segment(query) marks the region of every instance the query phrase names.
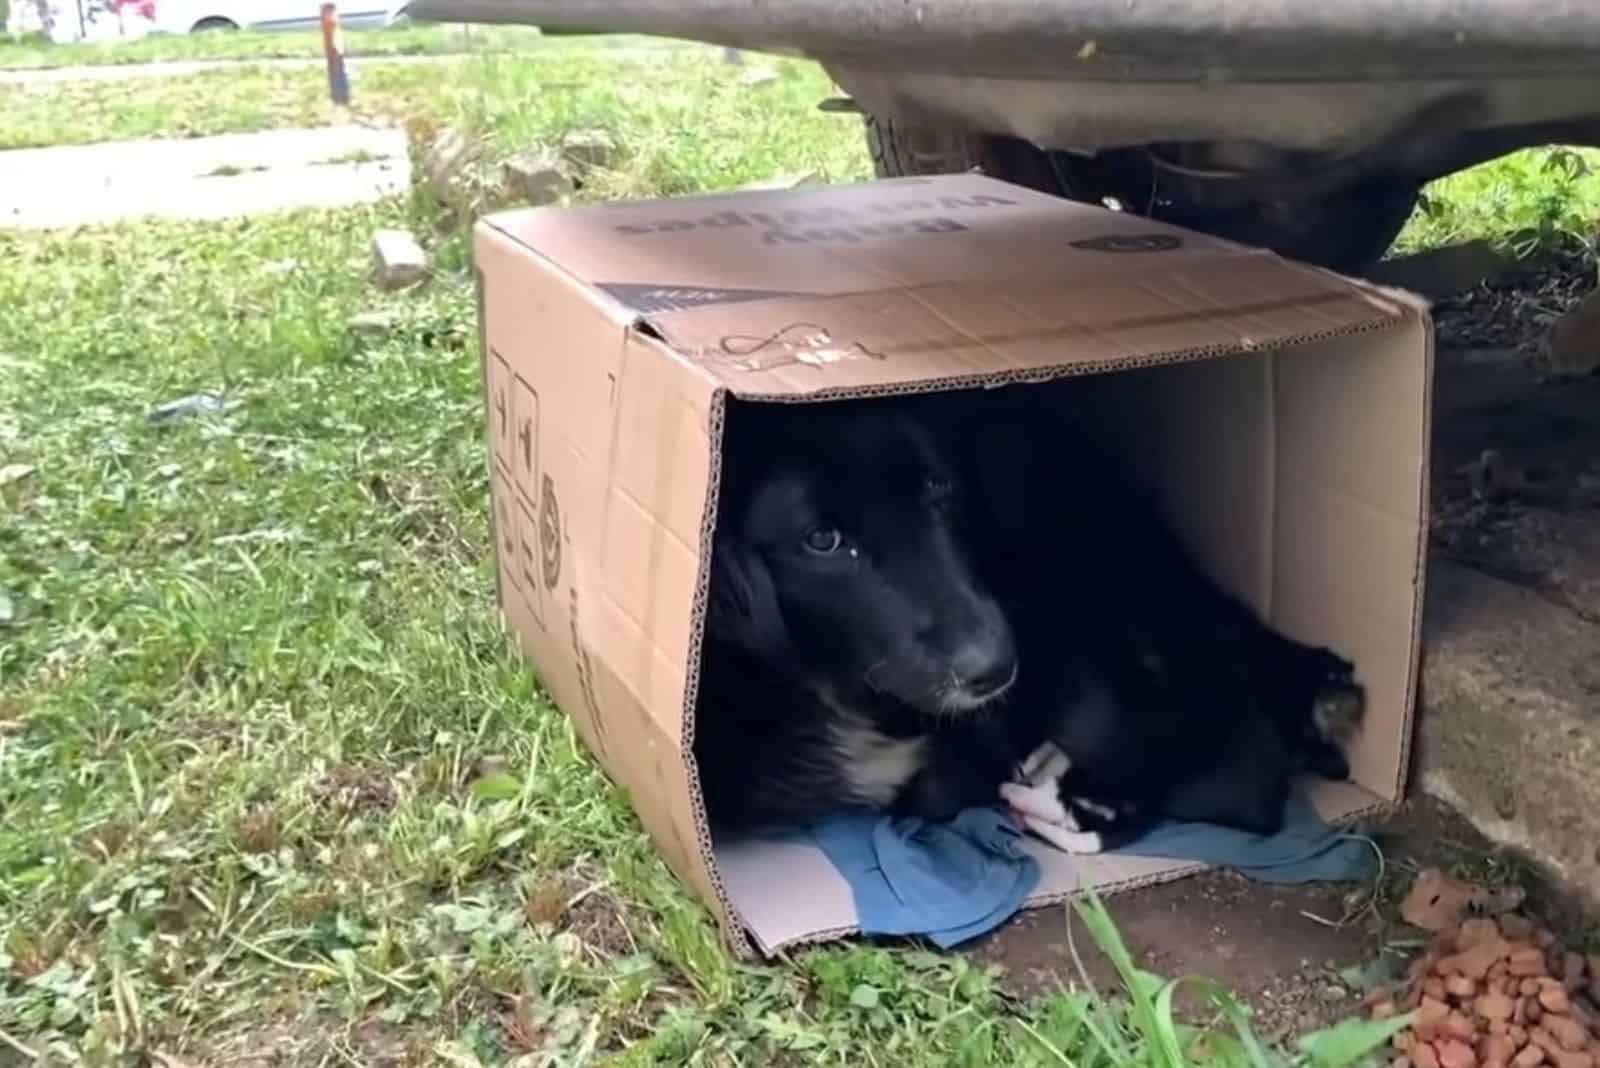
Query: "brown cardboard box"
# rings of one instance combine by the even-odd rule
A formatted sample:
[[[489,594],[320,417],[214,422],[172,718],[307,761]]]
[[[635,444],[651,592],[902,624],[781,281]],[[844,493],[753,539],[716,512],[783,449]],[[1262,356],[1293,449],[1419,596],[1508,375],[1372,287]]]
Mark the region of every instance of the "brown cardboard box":
[[[733,946],[764,950],[852,933],[857,920],[848,888],[820,853],[798,845],[712,849],[690,755],[709,549],[716,511],[721,436],[727,402],[810,402],[874,393],[1027,383],[1073,376],[1070,411],[1157,494],[1167,518],[1210,572],[1288,634],[1350,654],[1369,693],[1368,720],[1351,753],[1356,785],[1319,783],[1315,799],[1327,817],[1345,819],[1400,800],[1406,779],[1421,605],[1432,335],[1425,309],[1408,298],[1200,235],[969,175],[489,216],[476,231],[501,606],[546,686],[635,808],[672,868],[716,911]],[[1031,904],[1055,902],[1087,886],[1110,890],[1178,877],[1195,866],[1117,857],[1072,857],[1039,846],[1043,878]]]

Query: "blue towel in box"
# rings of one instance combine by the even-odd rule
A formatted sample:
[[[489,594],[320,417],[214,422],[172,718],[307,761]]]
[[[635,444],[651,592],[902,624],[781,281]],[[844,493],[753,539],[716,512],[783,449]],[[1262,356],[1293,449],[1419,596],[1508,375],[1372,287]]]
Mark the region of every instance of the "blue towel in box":
[[[922,935],[947,949],[995,929],[1016,912],[1040,881],[1039,864],[1022,849],[1023,835],[999,807],[968,809],[948,823],[936,824],[863,810],[843,814],[783,836],[817,844],[850,885],[863,933],[870,935]],[[1360,837],[1329,827],[1307,798],[1297,793],[1288,802],[1284,829],[1269,837],[1204,823],[1165,823],[1115,854],[1193,861],[1235,870],[1257,881],[1277,883],[1370,879],[1378,862],[1372,846]]]
[[[1114,853],[1199,862],[1232,869],[1257,881],[1282,884],[1324,881],[1354,881],[1375,877],[1378,853],[1362,836],[1329,827],[1306,796],[1296,791],[1287,802],[1284,827],[1275,835],[1265,836],[1211,824],[1167,822]]]
[[[1022,850],[1022,833],[999,808],[972,808],[945,824],[932,824],[916,818],[894,818],[866,810],[848,812],[814,825],[806,835],[821,848],[851,887],[862,931],[870,935],[923,935],[945,949],[991,931],[1015,913],[1040,880],[1039,864]]]

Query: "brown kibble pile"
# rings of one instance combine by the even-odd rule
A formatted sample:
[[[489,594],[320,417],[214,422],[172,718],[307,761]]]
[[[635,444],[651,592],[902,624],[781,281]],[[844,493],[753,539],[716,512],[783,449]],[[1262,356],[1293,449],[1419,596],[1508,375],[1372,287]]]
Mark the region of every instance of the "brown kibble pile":
[[[1413,1027],[1396,1035],[1390,1068],[1600,1068],[1600,956],[1585,956],[1565,950],[1551,933],[1522,915],[1509,914],[1496,919],[1478,918],[1440,932],[1431,948],[1414,962],[1401,989],[1378,992],[1367,1000],[1374,1019],[1415,1011]]]

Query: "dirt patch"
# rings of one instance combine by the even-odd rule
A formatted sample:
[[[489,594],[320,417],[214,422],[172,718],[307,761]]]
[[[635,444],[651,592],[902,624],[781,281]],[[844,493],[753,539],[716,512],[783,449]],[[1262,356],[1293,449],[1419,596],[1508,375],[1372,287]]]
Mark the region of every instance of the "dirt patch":
[[[1366,993],[1424,945],[1426,936],[1398,920],[1398,903],[1419,869],[1437,867],[1485,886],[1527,885],[1531,909],[1551,904],[1524,865],[1488,844],[1464,819],[1436,801],[1419,796],[1373,834],[1385,857],[1385,876],[1376,884],[1269,885],[1220,871],[1115,896],[1106,903],[1138,965],[1166,977],[1196,975],[1216,979],[1246,999],[1256,1011],[1256,1026],[1262,1035],[1283,1036],[1322,1026],[1355,1012]],[[1024,997],[1083,985],[1073,948],[1091,982],[1100,989],[1116,989],[1115,973],[1075,916],[1069,933],[1066,908],[1049,908],[1024,914],[970,950],[975,959],[1002,967],[1008,989]]]
[[[325,775],[310,787],[310,796],[322,805],[349,813],[384,812],[393,807],[397,798],[397,791],[390,774],[379,770],[348,766],[342,766]]]
[[[1228,872],[1212,872],[1160,886],[1119,895],[1107,904],[1137,964],[1167,978],[1195,974],[1217,980],[1247,998],[1258,1012],[1258,1026],[1269,1035],[1315,1027],[1353,1010],[1360,995],[1339,981],[1338,972],[1375,955],[1381,945],[1375,935],[1360,926],[1342,928],[1331,925],[1343,915],[1350,886],[1267,886]],[[978,958],[1004,967],[1011,990],[1024,997],[1082,984],[1072,952],[1074,946],[1089,978],[1098,989],[1115,989],[1115,972],[1074,915],[1069,936],[1066,910],[1051,908],[1022,915],[975,951]]]
[[[1596,284],[1596,264],[1585,251],[1571,250],[1537,258],[1505,274],[1466,291],[1441,298],[1433,305],[1439,346],[1469,349],[1516,349],[1531,355],[1538,352],[1553,323],[1581,300]]]

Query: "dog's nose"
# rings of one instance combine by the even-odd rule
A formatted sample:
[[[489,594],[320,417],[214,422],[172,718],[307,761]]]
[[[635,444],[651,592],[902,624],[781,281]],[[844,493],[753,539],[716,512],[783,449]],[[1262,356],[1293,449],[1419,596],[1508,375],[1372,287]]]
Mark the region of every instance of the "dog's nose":
[[[963,687],[975,696],[986,697],[1005,689],[1014,680],[1017,670],[1017,662],[1011,642],[1003,638],[970,643],[958,652],[952,662],[951,669]]]

